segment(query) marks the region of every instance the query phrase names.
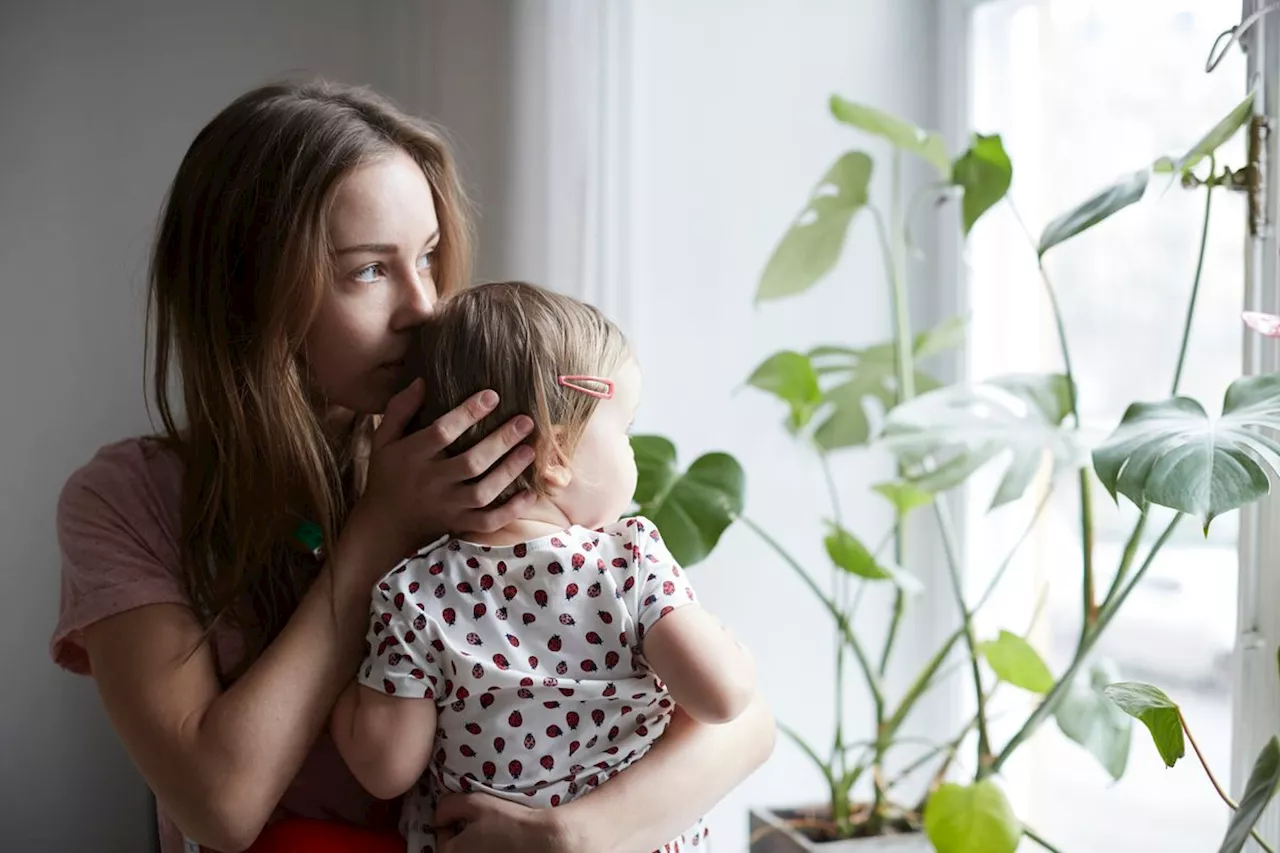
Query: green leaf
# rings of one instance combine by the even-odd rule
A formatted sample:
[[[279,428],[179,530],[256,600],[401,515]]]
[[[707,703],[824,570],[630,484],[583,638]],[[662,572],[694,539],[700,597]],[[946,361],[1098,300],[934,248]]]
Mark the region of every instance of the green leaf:
[[[1103,221],[1122,209],[1139,201],[1144,194],[1149,178],[1149,170],[1143,169],[1124,177],[1049,224],[1040,239],[1038,253],[1041,257],[1050,249],[1072,238]]]
[[[668,439],[658,436],[632,436],[631,443],[635,454],[638,476],[634,499],[639,513],[648,517],[659,528],[668,547],[681,566],[689,567],[705,559],[715,547],[724,531],[743,509],[746,476],[735,458],[725,453],[709,453],[699,457],[685,472],[678,469],[676,449]]]
[[[1080,674],[1070,686],[1055,711],[1056,722],[1065,736],[1083,747],[1095,757],[1114,780],[1120,780],[1125,772],[1130,754],[1132,725],[1130,717],[1104,695],[1105,686],[1117,680],[1111,663],[1100,661],[1092,664],[1088,672]]]
[[[1013,374],[971,386],[953,385],[921,396],[890,411],[880,441],[913,473],[908,482],[935,494],[956,487],[991,460],[1008,452],[1012,456],[992,503],[992,509],[1022,497],[1048,454],[1058,465],[1075,464],[1080,455],[1075,433],[1060,426],[1070,409],[1070,391],[1066,377],[1058,374]]]
[[[775,249],[766,266],[756,293],[757,302],[801,294],[822,279],[835,265],[841,254],[849,225],[854,215],[867,203],[872,167],[872,159],[863,152],[848,152],[841,156],[829,169],[813,192],[808,204]]]
[[[1280,472],[1280,444],[1255,428],[1280,429],[1280,374],[1265,374],[1237,379],[1226,391],[1221,417],[1211,419],[1196,400],[1180,397],[1158,403],[1135,403],[1128,408],[1115,432],[1093,452],[1094,469],[1114,499],[1119,492],[1141,507],[1149,503],[1164,506],[1201,518],[1206,532],[1214,517],[1252,502],[1269,493],[1268,472]]]
[[[789,426],[794,432],[807,426],[822,398],[818,377],[810,357],[793,351],[782,351],[771,356],[758,366],[747,380],[748,385],[773,394],[789,405],[790,411]]]
[[[974,133],[969,149],[956,160],[952,168],[952,182],[963,188],[962,211],[964,232],[966,237],[980,217],[1005,196],[1010,187],[1012,179],[1012,164],[999,135],[986,136]]]
[[[1002,630],[996,640],[979,644],[979,650],[1000,680],[1037,694],[1046,695],[1053,687],[1055,682],[1052,674],[1042,658],[1028,642],[1021,637]]]
[[[1185,754],[1185,741],[1178,707],[1164,692],[1153,686],[1135,682],[1123,682],[1106,686],[1103,694],[1130,716],[1140,721],[1147,727],[1166,766],[1173,767]]]
[[[922,589],[920,582],[913,576],[897,568],[879,561],[852,533],[839,525],[829,524],[831,531],[824,540],[825,548],[834,564],[845,571],[868,580],[889,580],[906,592],[914,594]]]
[[[897,398],[897,382],[893,347],[890,342],[861,349],[823,345],[810,351],[809,358],[816,374],[832,378],[835,382],[822,393],[821,404],[813,417],[821,421],[813,432],[813,439],[820,449],[827,451],[866,444],[873,432],[867,407],[888,411],[895,405]],[[919,391],[938,387],[937,380],[918,370],[914,380]]]
[[[1022,835],[1022,827],[1003,793],[993,780],[987,779],[968,786],[948,783],[941,786],[929,797],[924,817],[924,832],[938,853],[1015,853]]]
[[[1254,92],[1250,92],[1230,113],[1221,120],[1181,157],[1176,160],[1166,157],[1160,158],[1153,167],[1156,171],[1184,173],[1189,171],[1227,142],[1253,115]]]
[[[1255,761],[1244,792],[1232,817],[1218,853],[1239,853],[1248,839],[1251,831],[1274,796],[1280,783],[1280,739],[1274,736],[1264,747]]]
[[[922,130],[900,118],[875,108],[848,100],[838,95],[833,95],[830,100],[830,109],[834,117],[840,121],[886,140],[899,149],[918,155],[932,165],[945,178],[951,169],[951,163],[945,144],[940,135]]]
[[[923,359],[963,346],[966,336],[966,320],[961,317],[952,317],[943,321],[933,328],[917,334],[913,343],[914,358]]]
[[[930,504],[934,498],[932,494],[909,483],[901,482],[887,482],[872,486],[873,490],[883,496],[892,503],[899,514],[906,515],[915,509]]]

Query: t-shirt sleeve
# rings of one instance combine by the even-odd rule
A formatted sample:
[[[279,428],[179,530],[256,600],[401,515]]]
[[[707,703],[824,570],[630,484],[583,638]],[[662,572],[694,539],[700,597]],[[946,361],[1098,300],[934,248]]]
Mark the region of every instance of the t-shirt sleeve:
[[[161,603],[189,604],[178,575],[178,549],[168,517],[177,509],[165,505],[165,496],[159,493],[150,477],[148,458],[136,442],[106,448],[70,477],[59,496],[56,517],[57,536],[61,555],[61,591],[60,612],[51,643],[51,655],[58,665],[77,674],[90,674],[89,660],[83,644],[83,629],[100,620],[137,607]]]
[[[662,618],[677,608],[697,602],[697,598],[684,570],[680,566],[666,545],[657,527],[646,518],[638,517],[635,521],[633,558],[637,581],[635,618],[640,640]]]
[[[370,621],[365,644],[365,656],[358,673],[359,683],[396,697],[433,699],[444,702],[452,691],[452,685],[446,681],[430,644],[430,626],[425,615],[416,609],[403,589],[406,569],[410,562],[399,567],[380,582],[374,591],[370,611]]]

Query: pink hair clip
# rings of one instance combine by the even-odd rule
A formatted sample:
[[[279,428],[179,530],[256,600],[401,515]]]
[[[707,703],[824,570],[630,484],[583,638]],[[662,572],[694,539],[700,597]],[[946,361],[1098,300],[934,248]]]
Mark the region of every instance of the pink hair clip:
[[[557,377],[557,381],[560,386],[600,399],[608,400],[613,398],[615,389],[614,382],[610,379],[592,376],[578,375],[562,375]],[[581,384],[583,382],[595,383],[604,386],[604,390],[594,389]]]

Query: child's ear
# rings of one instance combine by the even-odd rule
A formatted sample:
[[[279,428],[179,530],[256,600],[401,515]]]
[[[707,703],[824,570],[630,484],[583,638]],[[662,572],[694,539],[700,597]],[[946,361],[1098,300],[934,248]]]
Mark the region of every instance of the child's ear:
[[[564,459],[557,454],[554,460],[543,465],[539,470],[539,476],[546,485],[555,489],[563,489],[568,487],[572,480],[572,472]]]
[[[572,480],[572,472],[568,461],[557,444],[548,448],[545,460],[540,462],[538,469],[538,476],[546,485],[554,489],[563,489],[569,486]],[[556,429],[556,436],[558,440],[560,430]]]

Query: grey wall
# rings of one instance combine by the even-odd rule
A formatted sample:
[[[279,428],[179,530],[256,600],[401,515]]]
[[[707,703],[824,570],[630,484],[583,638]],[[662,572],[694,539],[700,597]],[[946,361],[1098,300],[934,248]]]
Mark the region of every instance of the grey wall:
[[[4,3],[0,15],[0,367],[0,542],[5,543],[0,595],[0,720],[0,848],[17,851],[144,851],[149,826],[145,789],[110,731],[90,680],[64,674],[51,665],[45,648],[57,613],[59,568],[53,525],[55,498],[66,476],[104,442],[150,428],[143,404],[142,308],[146,253],[166,186],[198,128],[240,91],[283,73],[305,69],[393,90],[401,84],[394,56],[388,57],[389,15],[367,14],[360,4],[338,0],[227,0],[215,3],[114,0],[110,2]]]

